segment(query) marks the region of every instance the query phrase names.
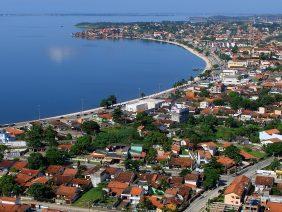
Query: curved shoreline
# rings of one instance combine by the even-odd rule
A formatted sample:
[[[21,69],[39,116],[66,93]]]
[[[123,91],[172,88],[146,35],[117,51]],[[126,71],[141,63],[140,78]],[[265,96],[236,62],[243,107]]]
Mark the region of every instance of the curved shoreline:
[[[208,70],[212,68],[212,64],[208,57],[203,54],[200,53],[196,51],[196,50],[185,45],[177,42],[171,41],[163,40],[148,38],[141,38],[141,40],[145,40],[158,42],[165,43],[178,46],[185,49],[186,50],[200,58],[206,63],[205,69],[203,71],[204,73],[207,69]]]
[[[40,119],[31,120],[12,123],[4,124],[1,125],[5,127],[0,127],[0,128],[4,128],[11,125],[20,127],[32,122],[41,121],[48,121],[57,119],[78,118],[77,115],[82,115],[82,118],[83,117],[87,116],[83,114],[85,114],[89,115],[95,113],[100,112],[98,111],[104,110],[104,107],[96,107],[98,108],[93,108],[91,109],[78,112],[68,113],[70,114],[58,115],[44,118]],[[135,39],[144,40],[165,43],[178,46],[183,48],[186,50],[202,59],[206,64],[205,68],[202,73],[212,68],[212,64],[208,57],[185,45],[180,43],[171,41],[155,39],[145,38],[137,38]],[[188,83],[174,88],[170,88],[157,93],[154,93],[143,98],[139,98],[133,99],[126,101],[113,105],[113,107],[122,106],[126,104],[131,103],[138,101],[142,99],[151,98],[156,98],[162,95],[172,92],[177,89],[182,88],[186,86],[191,84],[191,81],[188,81]]]

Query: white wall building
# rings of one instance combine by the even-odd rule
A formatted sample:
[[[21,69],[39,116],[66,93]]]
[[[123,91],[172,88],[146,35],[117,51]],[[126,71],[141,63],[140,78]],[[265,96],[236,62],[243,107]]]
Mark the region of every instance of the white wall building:
[[[126,104],[125,109],[126,111],[131,112],[145,111],[150,110],[156,109],[160,108],[161,104],[165,101],[161,99],[155,99],[149,98],[151,99],[143,99],[133,103]]]

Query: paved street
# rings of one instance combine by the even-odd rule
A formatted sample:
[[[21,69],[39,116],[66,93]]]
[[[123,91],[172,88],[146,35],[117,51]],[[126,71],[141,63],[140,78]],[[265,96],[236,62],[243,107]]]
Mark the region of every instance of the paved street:
[[[187,209],[184,211],[189,212],[198,212],[205,207],[208,200],[218,196],[218,191],[223,189],[226,185],[228,185],[232,182],[235,177],[236,176],[228,175],[222,175],[220,180],[223,182],[225,182],[225,185],[219,186],[218,188],[204,192],[201,196],[191,203]],[[273,159],[272,157],[258,163],[244,169],[241,174],[245,175],[248,177],[252,177],[252,175],[254,175],[256,171],[257,170],[269,165]]]

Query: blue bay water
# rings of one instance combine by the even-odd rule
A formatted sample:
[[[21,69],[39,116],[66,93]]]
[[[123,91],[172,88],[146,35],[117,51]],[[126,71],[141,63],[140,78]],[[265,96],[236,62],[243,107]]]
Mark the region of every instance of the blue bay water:
[[[84,110],[98,106],[101,99],[112,94],[117,95],[118,101],[122,101],[138,97],[139,89],[147,95],[158,91],[159,85],[163,89],[170,88],[175,81],[197,74],[191,70],[195,68],[202,68],[206,65],[201,59],[179,47],[160,43],[135,40],[102,40],[92,41],[73,38],[70,33],[80,30],[73,26],[80,22],[117,21],[121,22],[140,21],[154,21],[182,19],[184,17],[117,17],[105,16],[101,17],[93,16],[2,16],[0,20],[0,67],[1,79],[0,88],[1,92],[0,103],[0,123],[9,123],[37,118],[39,105],[42,117],[64,114],[81,110],[81,102],[83,98]]]

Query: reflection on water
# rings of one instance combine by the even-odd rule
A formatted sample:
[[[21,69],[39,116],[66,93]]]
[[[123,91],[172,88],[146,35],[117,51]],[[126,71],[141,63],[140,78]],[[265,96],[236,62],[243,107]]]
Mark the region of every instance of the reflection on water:
[[[54,62],[57,63],[61,63],[66,59],[71,58],[69,57],[74,56],[75,53],[74,49],[73,49],[69,47],[50,47],[48,50],[48,54],[50,59]]]

